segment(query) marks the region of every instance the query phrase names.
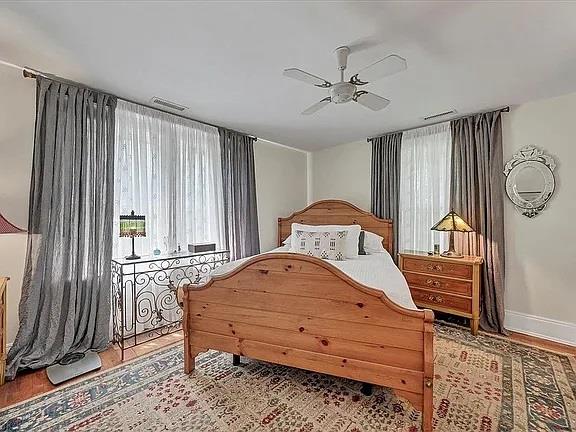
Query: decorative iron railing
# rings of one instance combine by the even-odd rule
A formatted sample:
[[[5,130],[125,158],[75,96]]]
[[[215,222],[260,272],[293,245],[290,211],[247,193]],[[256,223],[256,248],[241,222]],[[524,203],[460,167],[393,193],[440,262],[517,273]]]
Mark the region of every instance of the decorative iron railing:
[[[185,253],[144,257],[137,260],[113,259],[111,264],[112,278],[112,318],[113,342],[119,346],[124,360],[124,350],[181,329],[183,312],[178,301],[178,288],[186,284],[200,284],[206,281],[211,271],[229,261],[229,251],[221,251],[197,253],[193,254]]]

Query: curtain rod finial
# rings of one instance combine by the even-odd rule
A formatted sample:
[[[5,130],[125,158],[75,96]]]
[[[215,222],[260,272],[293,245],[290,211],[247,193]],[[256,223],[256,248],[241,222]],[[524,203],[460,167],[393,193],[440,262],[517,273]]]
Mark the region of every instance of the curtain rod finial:
[[[24,67],[22,71],[23,77],[28,78],[34,78],[34,80],[37,76],[36,74],[29,70],[25,68]]]

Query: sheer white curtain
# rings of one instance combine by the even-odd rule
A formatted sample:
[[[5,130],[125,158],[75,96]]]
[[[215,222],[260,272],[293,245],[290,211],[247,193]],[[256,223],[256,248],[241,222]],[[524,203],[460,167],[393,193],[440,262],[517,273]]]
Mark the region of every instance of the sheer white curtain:
[[[119,100],[116,111],[115,195],[114,216],[114,236],[113,257],[122,257],[130,253],[131,245],[129,239],[119,238],[119,214],[129,214],[131,210],[146,217],[146,238],[136,238],[136,253],[140,255],[152,254],[158,248],[162,254],[174,252],[180,247],[185,252],[189,243],[202,242],[216,242],[218,248],[224,248],[225,243],[222,180],[219,135],[217,128],[212,127],[145,107]]]
[[[442,250],[447,248],[448,236],[444,233],[438,233],[429,229],[449,211],[451,148],[451,139],[450,122],[440,124],[403,132],[401,149],[400,192],[399,251],[408,250],[431,251],[434,243],[439,243]]]

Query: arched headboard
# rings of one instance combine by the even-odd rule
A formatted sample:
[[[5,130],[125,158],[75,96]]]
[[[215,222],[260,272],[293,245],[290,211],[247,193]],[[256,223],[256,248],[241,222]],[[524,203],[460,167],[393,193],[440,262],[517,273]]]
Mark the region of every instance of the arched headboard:
[[[369,212],[362,210],[348,202],[340,200],[322,200],[314,203],[301,210],[294,213],[288,217],[278,219],[278,246],[281,246],[283,241],[291,234],[291,227],[292,223],[300,223],[310,225],[346,225],[359,224],[364,230],[372,232],[379,235],[384,238],[383,245],[388,252],[392,253],[393,237],[393,223],[391,220],[381,219]]]

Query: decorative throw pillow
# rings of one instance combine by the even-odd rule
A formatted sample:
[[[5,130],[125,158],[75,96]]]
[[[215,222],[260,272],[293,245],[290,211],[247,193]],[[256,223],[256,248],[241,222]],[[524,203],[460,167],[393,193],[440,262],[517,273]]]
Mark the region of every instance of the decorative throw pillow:
[[[358,240],[361,229],[361,225],[308,225],[297,223],[292,223],[291,228],[292,237],[294,237],[295,231],[298,230],[310,232],[330,232],[347,231],[347,238],[345,250],[345,259],[355,259],[358,255]],[[291,252],[297,252],[294,247],[291,246]]]
[[[346,249],[347,231],[336,231],[318,232],[295,230],[296,239],[292,243],[292,249],[296,252],[324,259],[331,260],[341,261],[345,260],[346,254]]]
[[[360,233],[358,243],[358,255],[367,255],[367,254],[364,247],[365,241],[365,231],[362,230]]]

